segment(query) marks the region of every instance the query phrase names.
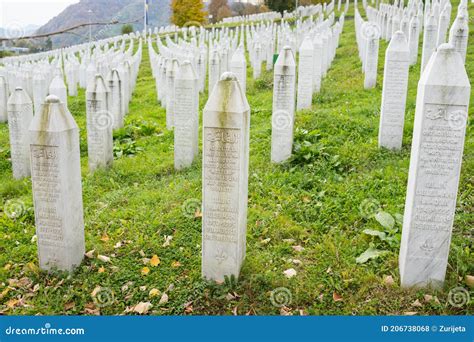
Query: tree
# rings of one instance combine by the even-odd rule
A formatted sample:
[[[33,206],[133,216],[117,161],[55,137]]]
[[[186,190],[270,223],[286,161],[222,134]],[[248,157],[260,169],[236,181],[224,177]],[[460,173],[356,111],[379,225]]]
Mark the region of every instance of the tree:
[[[218,18],[218,12],[221,7],[228,7],[228,5],[227,0],[211,0],[211,1],[208,7],[209,14],[213,16],[212,17],[211,22],[215,23],[215,22],[219,21]]]
[[[134,30],[133,25],[129,24],[126,24],[122,26],[121,31],[122,35],[129,34],[133,32]]]
[[[227,5],[225,6],[220,7],[217,13],[217,21],[220,21],[225,18],[228,17],[232,16],[232,12],[230,8]]]
[[[202,0],[172,0],[171,5],[172,14],[171,18],[171,22],[178,26],[194,26],[197,24],[202,24],[206,23],[207,12],[204,9],[204,5]]]
[[[45,45],[45,50],[48,51],[52,50],[53,48],[53,43],[50,37],[49,36],[46,40]]]
[[[266,7],[267,5],[271,10],[276,11],[282,13],[286,10],[287,11],[293,11],[295,8],[295,1],[293,0],[265,0]]]

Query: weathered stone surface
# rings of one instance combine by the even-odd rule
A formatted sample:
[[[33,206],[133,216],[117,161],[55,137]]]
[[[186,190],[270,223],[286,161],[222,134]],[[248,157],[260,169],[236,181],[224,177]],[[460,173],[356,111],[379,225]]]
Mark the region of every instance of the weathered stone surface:
[[[422,56],[421,71],[423,72],[429,60],[433,53],[436,49],[437,33],[437,24],[433,15],[430,15],[425,25],[424,30],[423,41]]]
[[[111,166],[113,161],[113,143],[112,128],[114,124],[114,118],[109,109],[109,91],[101,75],[97,74],[92,83],[89,84],[86,91],[87,113],[87,131],[88,153],[88,158],[89,170],[92,172],[98,168],[106,168]]]
[[[51,82],[50,86],[49,87],[49,94],[58,96],[61,102],[63,102],[67,107],[67,90],[63,80],[61,76],[55,76]]]
[[[310,37],[308,35],[303,41],[300,48],[299,53],[298,79],[297,98],[297,110],[311,108],[314,76],[313,74],[314,60],[313,62],[314,54],[314,48]]]
[[[457,197],[466,128],[470,91],[470,84],[460,55],[450,44],[442,44],[430,60],[419,82],[412,147],[399,261],[401,285],[405,287],[441,286],[445,278]]]
[[[295,82],[296,66],[292,50],[289,46],[285,46],[280,53],[274,67],[274,83],[273,96],[272,119],[272,135],[271,158],[272,162],[279,163],[285,161],[290,157],[292,152],[293,138],[294,115],[295,109]]]
[[[375,87],[376,83],[377,75],[378,59],[379,47],[380,29],[377,24],[368,22],[366,22],[362,27],[362,34],[365,39],[366,43],[365,49],[364,68],[365,77],[364,80],[364,88],[369,89]]]
[[[49,95],[39,114],[35,116],[29,128],[30,136],[29,148],[31,152],[32,187],[33,193],[37,242],[40,268],[44,270],[58,269],[65,271],[72,271],[74,267],[81,263],[85,250],[80,155],[78,128],[71,114],[57,96]]]
[[[0,123],[4,123],[8,121],[8,113],[7,109],[8,95],[9,92],[7,83],[5,77],[0,75]]]
[[[8,101],[8,121],[10,142],[11,160],[12,164],[13,176],[16,179],[20,179],[31,175],[30,164],[29,135],[28,129],[33,117],[33,104],[27,93],[21,87],[17,87],[11,95]]]
[[[113,129],[118,129],[123,127],[124,123],[123,124],[124,116],[123,109],[122,84],[119,73],[118,69],[114,69],[109,72],[107,80],[108,87],[110,92],[110,113],[113,118]]]
[[[405,37],[402,31],[397,31],[393,36],[386,51],[383,86],[381,111],[378,143],[379,141],[379,147],[383,147],[391,149],[400,149],[402,145],[404,122],[405,110],[408,82],[409,60],[409,55],[410,51]]]
[[[204,109],[203,122],[203,226],[202,273],[205,278],[223,282],[225,276],[233,275],[238,277],[245,255],[246,243],[247,209],[249,154],[250,109],[245,95],[242,91],[235,75],[231,73],[224,73],[214,88]]]
[[[191,166],[198,153],[199,125],[199,91],[198,78],[191,63],[186,60],[181,64],[175,79],[175,87],[174,94],[175,100],[174,123],[174,162],[176,170]]]

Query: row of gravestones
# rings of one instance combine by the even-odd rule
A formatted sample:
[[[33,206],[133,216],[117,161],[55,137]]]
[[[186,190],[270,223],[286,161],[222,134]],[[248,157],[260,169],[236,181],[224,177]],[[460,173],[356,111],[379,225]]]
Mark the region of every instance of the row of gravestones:
[[[9,128],[13,175],[16,179],[31,176],[28,128],[33,118],[33,112],[39,116],[42,104],[47,94],[55,94],[67,107],[68,93],[72,96],[77,95],[78,84],[87,86],[86,94],[87,106],[87,129],[89,164],[91,171],[102,166],[109,166],[113,159],[112,129],[123,127],[123,117],[128,111],[127,105],[130,99],[141,58],[141,42],[137,54],[129,59],[124,59],[123,49],[102,51],[98,46],[92,56],[82,56],[82,61],[89,67],[80,69],[76,53],[65,53],[53,60],[51,64],[46,60],[42,59],[33,63],[25,63],[18,65],[6,65],[6,76],[0,76],[0,100],[2,111],[2,121],[8,122]],[[63,80],[66,76],[68,88]],[[50,82],[50,74],[55,75]],[[13,87],[11,94],[8,98],[8,93]],[[111,62],[105,63],[108,58]],[[129,46],[133,49],[133,43]]]
[[[424,71],[419,83],[413,140],[400,259],[401,282],[403,286],[435,284],[444,281],[462,157],[470,89],[461,54],[450,44],[442,44],[434,53]],[[249,144],[250,108],[237,75],[224,71],[210,93],[203,115],[203,276],[221,281],[225,275],[238,275],[245,253]],[[34,117],[31,127],[31,144],[32,174],[36,224],[39,231],[38,238],[41,267],[47,269],[53,266],[69,270],[82,259],[84,248],[79,147],[77,127],[65,104],[57,96],[51,95],[47,99],[40,113]],[[173,84],[173,99],[179,97],[183,101],[176,107],[184,122],[192,121],[194,126],[186,136],[196,140],[198,84],[192,61],[184,60],[180,65],[176,57],[179,68]],[[282,83],[288,87],[281,92],[289,109],[295,105],[295,66],[292,47],[288,46],[283,48],[275,65],[275,85],[282,79],[282,69],[294,69]],[[308,54],[308,39],[304,36],[300,51],[300,65],[315,65],[301,60],[302,54]],[[183,112],[192,109],[195,121]],[[239,46],[234,53],[243,55],[243,46]],[[278,111],[274,98],[273,114]],[[406,58],[406,39],[403,44]],[[395,47],[399,43],[398,39],[393,41]],[[198,153],[193,147],[189,152]],[[167,87],[164,93],[170,95]]]
[[[205,90],[199,86],[206,77],[205,70],[200,68],[208,56],[209,82],[209,97],[203,113],[203,226],[202,270],[204,277],[222,281],[226,275],[238,275],[245,254],[250,110],[246,97],[246,51],[253,67],[253,78],[259,78],[262,61],[258,47],[265,44],[264,50],[273,57],[275,47],[283,45],[274,66],[274,77],[271,160],[277,163],[285,161],[291,156],[296,103],[298,109],[310,108],[313,92],[319,92],[322,78],[333,61],[344,22],[344,14],[334,25],[334,15],[330,14],[325,21],[320,10],[317,17],[312,16],[306,20],[298,20],[294,28],[284,23],[278,26],[271,23],[259,25],[248,25],[231,33],[223,29],[217,36],[201,32],[199,39],[179,39],[174,43],[169,37],[165,38],[166,45],[157,40],[158,54],[154,48],[150,37],[148,44],[153,74],[156,80],[158,99],[166,110],[167,127],[174,130],[174,145],[175,169],[181,169],[190,166],[198,155],[198,136],[199,118],[198,107],[199,91]],[[291,49],[301,40],[297,81],[295,56],[296,50]],[[267,40],[264,44],[262,35]]]
[[[379,147],[399,150],[402,145],[409,67],[417,63],[420,28],[424,28],[421,74],[418,86],[414,126],[399,263],[402,286],[438,286],[443,283],[446,271],[457,197],[467,123],[470,92],[470,86],[465,67],[468,33],[468,22],[467,1],[461,1],[456,17],[449,31],[449,43],[445,43],[451,14],[451,5],[448,0],[439,2],[434,0],[432,4],[427,0],[424,7],[421,2],[409,1],[407,8],[403,8],[403,2],[392,5],[382,4],[378,10],[367,7],[369,22],[364,22],[357,10],[355,18],[359,49],[365,72],[365,86],[369,88],[375,86],[379,37],[390,40],[385,57],[379,136]]]
[[[125,51],[125,40],[129,37],[124,37],[118,48],[119,38],[92,45],[88,45],[64,50],[57,55],[31,57],[26,61],[13,60],[4,66],[0,78],[0,108],[5,108],[9,128],[12,168],[15,179],[31,175],[40,268],[48,270],[54,268],[70,270],[82,260],[84,252],[84,231],[79,140],[79,132],[75,121],[67,107],[67,90],[70,95],[77,94],[77,87],[86,86],[86,100],[88,156],[90,170],[109,166],[113,159],[112,129],[120,127],[127,112],[128,102],[134,88],[141,58],[141,39],[137,51],[133,56],[133,36],[130,40],[129,50]],[[26,88],[30,89],[35,96],[44,95],[43,100],[35,98],[35,108]],[[27,73],[34,69],[35,76],[17,77],[21,73]],[[48,88],[46,81],[48,73],[55,74]],[[11,82],[15,88],[8,98]],[[79,68],[82,62],[88,68]],[[41,83],[33,82],[38,79],[43,79]],[[66,90],[64,76],[68,85]]]

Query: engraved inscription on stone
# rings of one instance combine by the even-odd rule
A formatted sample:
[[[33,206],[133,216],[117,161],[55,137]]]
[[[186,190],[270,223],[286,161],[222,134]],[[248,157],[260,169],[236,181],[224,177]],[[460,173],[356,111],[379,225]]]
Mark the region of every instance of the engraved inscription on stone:
[[[234,129],[206,127],[204,131],[204,137],[207,147],[204,153],[204,166],[203,164],[205,178],[203,180],[206,191],[205,214],[204,221],[205,231],[204,239],[213,241],[228,242],[237,242],[238,232],[238,220],[239,172],[240,168],[239,157],[239,148],[241,141],[241,133],[239,129]]]

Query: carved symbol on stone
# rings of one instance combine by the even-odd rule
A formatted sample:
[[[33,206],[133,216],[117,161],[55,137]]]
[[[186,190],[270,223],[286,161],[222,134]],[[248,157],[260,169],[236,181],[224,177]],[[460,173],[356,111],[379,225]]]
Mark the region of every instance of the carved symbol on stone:
[[[434,250],[434,246],[431,240],[432,239],[428,239],[419,247],[426,252],[432,252],[430,251]]]
[[[426,117],[433,120],[443,119],[447,119],[447,112],[446,108],[442,107],[437,107],[437,109],[436,110],[430,109],[428,109],[426,113]]]
[[[216,261],[217,259],[218,264],[220,264],[225,261],[228,257],[227,253],[226,253],[221,249],[219,249],[216,254],[215,257]]]

